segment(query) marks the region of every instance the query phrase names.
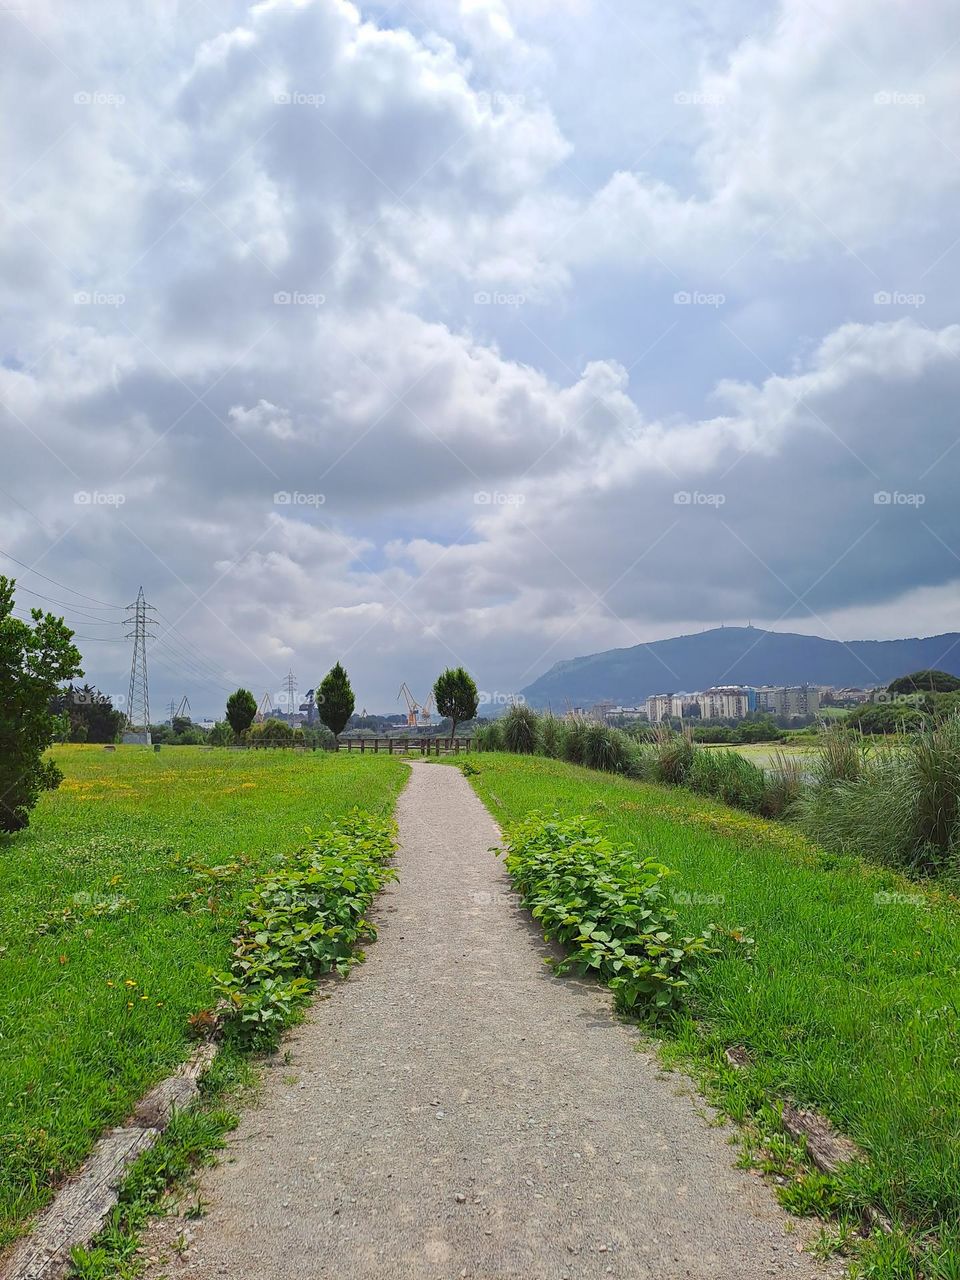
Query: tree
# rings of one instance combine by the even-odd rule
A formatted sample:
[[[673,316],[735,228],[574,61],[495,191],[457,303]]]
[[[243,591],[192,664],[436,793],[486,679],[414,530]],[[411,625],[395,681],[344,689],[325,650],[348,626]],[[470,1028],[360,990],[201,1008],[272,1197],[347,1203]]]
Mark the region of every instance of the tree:
[[[268,718],[262,723],[254,725],[247,730],[246,737],[247,744],[254,748],[267,747],[288,747],[296,744],[296,731],[288,724],[275,718]]]
[[[338,661],[324,678],[318,688],[316,698],[317,711],[320,719],[336,737],[342,732],[354,710],[355,702],[354,694],[346,671]]]
[[[72,684],[60,691],[51,701],[48,709],[54,717],[65,716],[67,721],[67,734],[64,740],[102,744],[117,742],[126,720],[123,713],[113,707],[111,699],[96,688],[87,684],[80,687]]]
[[[237,739],[241,738],[253,721],[257,708],[257,703],[252,693],[244,688],[239,688],[227,698],[226,709],[226,717]]]
[[[233,729],[227,721],[218,721],[210,732],[209,739],[211,745],[216,746],[224,747],[232,745],[235,739],[235,735]]]
[[[888,692],[894,694],[907,694],[916,692],[947,693],[960,690],[960,678],[942,670],[924,669],[899,678],[889,684]]]
[[[478,707],[478,692],[476,684],[464,668],[459,667],[454,669],[449,668],[442,672],[435,682],[433,691],[438,713],[451,721],[451,737],[455,736],[458,724],[475,718]]]
[[[26,826],[41,789],[57,787],[63,776],[53,762],[43,762],[43,754],[52,741],[57,721],[49,709],[60,684],[82,674],[82,657],[72,642],[73,633],[60,618],[33,608],[30,623],[13,617],[14,581],[0,575],[0,831],[16,831]]]

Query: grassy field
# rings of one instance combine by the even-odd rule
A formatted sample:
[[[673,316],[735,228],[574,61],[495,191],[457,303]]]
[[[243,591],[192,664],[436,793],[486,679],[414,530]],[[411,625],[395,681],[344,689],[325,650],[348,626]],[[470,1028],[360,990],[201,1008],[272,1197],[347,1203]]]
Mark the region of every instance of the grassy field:
[[[390,813],[408,772],[398,759],[320,753],[256,752],[170,748],[157,753],[136,748],[61,747],[53,752],[66,776],[58,792],[44,794],[27,831],[0,841],[0,1247],[10,1241],[66,1172],[78,1164],[101,1129],[124,1119],[136,1098],[189,1052],[188,1017],[213,1004],[210,968],[227,968],[243,892],[278,855],[301,844],[305,830],[361,807],[381,816]],[[178,899],[193,887],[192,865],[225,867],[206,911],[185,912]]]
[[[779,754],[805,762],[812,763],[817,751],[817,745],[812,742],[793,743],[788,740],[782,743],[716,744],[697,744],[707,750],[716,751],[731,750],[741,755],[762,767],[769,767],[774,758]]]
[[[675,910],[692,933],[712,921],[754,939],[749,947],[728,949],[705,969],[694,996],[696,1019],[678,1031],[682,1048],[701,1062],[721,1063],[724,1046],[744,1045],[752,1062],[743,1074],[726,1071],[725,1104],[735,1115],[759,1108],[765,1100],[790,1098],[824,1112],[869,1154],[869,1166],[845,1184],[851,1205],[874,1203],[892,1217],[937,1230],[960,1219],[960,907],[946,893],[921,889],[896,874],[816,851],[791,829],[743,814],[685,792],[635,783],[541,758],[491,754],[476,758],[479,774],[470,779],[498,821],[510,822],[533,810],[599,817],[612,838],[630,842],[675,870]],[[913,1276],[913,1270],[869,1273]]]

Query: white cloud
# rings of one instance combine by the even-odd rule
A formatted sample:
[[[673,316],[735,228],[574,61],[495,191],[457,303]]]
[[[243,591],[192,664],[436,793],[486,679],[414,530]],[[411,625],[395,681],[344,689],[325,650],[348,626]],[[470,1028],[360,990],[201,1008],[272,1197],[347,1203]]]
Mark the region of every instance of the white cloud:
[[[0,374],[5,471],[0,547],[97,599],[127,601],[140,583],[228,683],[275,684],[293,663],[307,688],[338,655],[347,658],[367,705],[386,705],[401,677],[423,685],[454,656],[477,669],[486,687],[510,689],[557,658],[724,620],[788,621],[806,629],[936,630],[958,572],[956,405],[960,357],[949,224],[941,217],[960,173],[950,9],[848,5],[822,22],[796,0],[750,28],[750,6],[723,5],[706,32],[691,9],[663,15],[639,36],[611,26],[588,0],[564,8],[490,0],[424,5],[408,29],[339,0],[141,15],[99,7],[92,27],[54,6],[16,25],[5,81],[6,103],[36,102],[11,140]],[[636,50],[650,43],[657,102],[645,96],[641,125],[677,133],[637,163],[624,113],[603,107],[604,83],[637,95]],[[127,658],[122,638],[89,646],[90,675],[116,684]],[[123,505],[77,507],[76,490],[123,493]],[[611,123],[604,138],[574,120],[576,101]],[[592,73],[573,46],[590,38],[610,61]],[[674,304],[676,290],[724,295],[715,305]],[[874,503],[874,493],[922,494],[922,502]],[[885,94],[923,94],[922,104],[874,101]],[[579,80],[558,85],[568,54]]]

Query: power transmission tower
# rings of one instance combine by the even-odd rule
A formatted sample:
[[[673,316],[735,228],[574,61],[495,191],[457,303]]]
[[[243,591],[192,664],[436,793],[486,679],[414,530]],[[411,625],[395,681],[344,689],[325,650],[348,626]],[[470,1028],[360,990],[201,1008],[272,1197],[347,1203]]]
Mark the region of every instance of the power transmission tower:
[[[126,637],[134,642],[126,712],[129,728],[135,732],[147,732],[150,722],[149,697],[146,655],[146,641],[149,627],[156,624],[147,614],[155,611],[154,606],[147,605],[141,585],[135,602],[127,608],[133,613],[124,619],[124,625],[132,626],[134,631],[126,633]]]
[[[286,706],[288,715],[292,718],[297,710],[296,699],[297,686],[295,674],[290,670],[287,675],[285,684],[286,688]]]
[[[176,704],[174,699],[171,699],[168,708],[168,716],[167,723],[172,725],[172,723],[175,713]]]

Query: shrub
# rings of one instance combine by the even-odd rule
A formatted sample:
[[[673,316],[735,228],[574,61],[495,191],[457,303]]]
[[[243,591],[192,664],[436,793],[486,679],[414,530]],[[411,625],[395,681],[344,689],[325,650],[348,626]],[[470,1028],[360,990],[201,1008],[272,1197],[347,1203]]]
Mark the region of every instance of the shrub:
[[[943,864],[950,855],[960,854],[960,718],[956,717],[922,733],[909,746],[903,758],[906,772],[905,787],[912,803],[914,855],[921,864],[932,868]]]
[[[581,765],[585,763],[587,722],[580,718],[574,718],[566,723],[563,740],[563,759],[570,763]]]
[[[498,751],[503,748],[501,726],[500,721],[490,721],[490,722],[478,724],[475,729],[473,737],[473,748],[479,751]]]
[[[548,757],[557,759],[562,758],[563,754],[565,733],[565,726],[550,714],[540,718],[540,743],[543,754]]]
[[[290,856],[255,892],[235,942],[231,971],[217,975],[217,992],[228,1001],[234,1025],[241,1038],[263,1045],[271,1044],[310,991],[313,977],[334,969],[344,975],[359,957],[353,951],[358,940],[376,936],[376,929],[364,916],[377,891],[396,874],[386,864],[395,852],[391,825],[358,812],[311,839],[305,848]]]
[[[269,718],[261,723],[251,725],[246,732],[244,740],[250,746],[255,748],[272,747],[289,747],[295,744],[295,731],[290,725],[275,718]]]
[[[625,772],[628,759],[628,740],[622,732],[599,722],[587,725],[584,736],[583,763],[588,767],[607,772],[621,773]]]
[[[814,783],[819,786],[829,786],[837,782],[853,782],[862,774],[866,758],[861,738],[845,724],[831,726],[822,735],[818,752],[812,764],[812,774]]]
[[[762,812],[768,777],[763,769],[735,751],[697,749],[685,779],[688,786],[696,792],[713,797],[733,806],[755,813]]]
[[[653,738],[654,773],[656,781],[669,785],[683,785],[692,766],[695,753],[693,742],[687,734],[676,733],[667,726],[662,724],[657,726]]]
[[[698,961],[711,952],[712,927],[697,937],[677,937],[675,913],[667,908],[663,882],[671,874],[667,868],[629,848],[617,848],[601,831],[598,825],[582,817],[549,819],[534,813],[509,830],[505,859],[507,870],[525,905],[541,923],[546,937],[568,947],[568,954],[555,967],[558,972],[594,973],[614,990],[619,1008],[656,1019],[680,1008]]]
[[[855,853],[889,865],[904,866],[910,861],[907,852],[910,845],[908,811],[902,800],[904,771],[895,751],[883,751],[861,763],[857,779],[814,784],[806,790],[797,803],[796,814],[800,827],[808,837],[832,852]]]
[[[774,754],[766,770],[766,782],[761,812],[765,817],[780,818],[787,815],[803,794],[806,783],[806,775],[804,765],[800,759],[786,755],[781,749]]]
[[[538,718],[532,709],[522,704],[514,704],[501,720],[501,737],[504,750],[518,754],[535,754],[538,746]]]

